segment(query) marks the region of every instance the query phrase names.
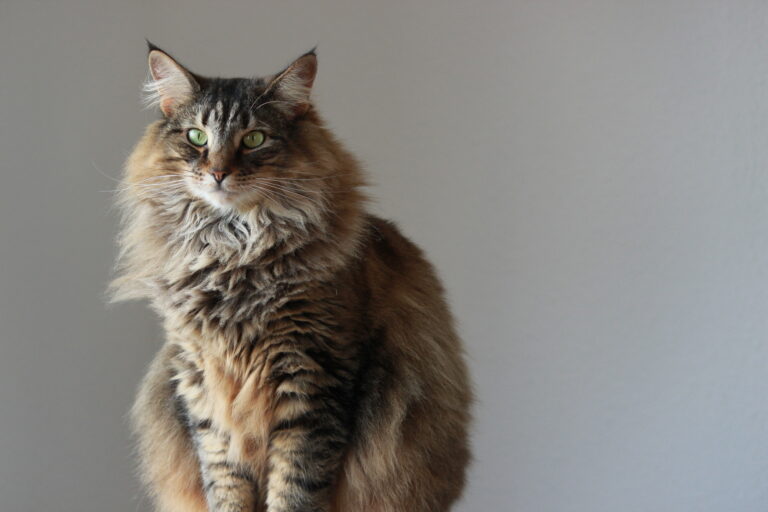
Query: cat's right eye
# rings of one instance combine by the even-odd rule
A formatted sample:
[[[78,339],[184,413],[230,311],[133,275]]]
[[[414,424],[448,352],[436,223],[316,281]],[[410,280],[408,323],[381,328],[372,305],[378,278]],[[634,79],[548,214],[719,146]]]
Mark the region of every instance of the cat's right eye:
[[[208,139],[207,135],[204,131],[194,128],[187,131],[187,138],[189,142],[196,146],[200,147],[206,145]]]

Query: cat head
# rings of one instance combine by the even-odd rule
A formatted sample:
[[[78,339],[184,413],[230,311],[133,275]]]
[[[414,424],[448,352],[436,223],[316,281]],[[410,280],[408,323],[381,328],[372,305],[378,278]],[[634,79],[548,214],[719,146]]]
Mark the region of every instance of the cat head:
[[[356,166],[322,125],[311,104],[310,94],[317,72],[317,58],[314,50],[302,55],[277,74],[255,78],[208,78],[192,72],[167,53],[150,43],[148,61],[150,77],[144,87],[146,103],[162,112],[162,120],[151,127],[129,165],[127,178],[137,197],[161,203],[165,200],[177,202],[181,199],[204,202],[214,211],[247,213],[257,207],[294,215],[315,216],[330,207],[332,188],[340,184],[333,177]]]
[[[324,126],[309,98],[317,70],[315,51],[305,53],[280,72],[261,78],[209,78],[191,72],[167,53],[150,44],[148,59],[150,75],[145,88],[147,102],[161,111],[161,118],[150,125],[129,158],[118,199],[123,214],[116,280],[112,284],[113,300],[155,296],[160,276],[163,283],[183,280],[189,271],[203,268],[232,269],[258,262],[284,266],[290,261],[300,261],[317,276],[346,264],[348,258],[355,253],[365,225],[365,196],[359,188],[365,183],[357,163]]]

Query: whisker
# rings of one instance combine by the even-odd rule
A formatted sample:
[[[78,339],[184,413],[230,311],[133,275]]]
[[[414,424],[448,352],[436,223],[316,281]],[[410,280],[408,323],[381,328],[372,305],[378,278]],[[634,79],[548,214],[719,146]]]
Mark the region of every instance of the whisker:
[[[154,183],[140,184],[135,184],[127,186],[126,187],[107,190],[102,190],[101,192],[117,193],[124,192],[131,190],[141,190],[153,188],[161,189],[166,188],[173,185],[179,185],[183,184],[183,181],[179,181],[175,182],[165,182],[153,184]]]
[[[281,100],[272,100],[261,104],[257,107],[254,110],[254,112],[258,111],[261,108],[267,105],[277,103],[283,103],[290,104],[290,102]],[[256,101],[258,101],[258,97],[257,99],[251,106],[252,109],[254,104],[255,106]]]
[[[318,181],[332,179],[340,175],[332,175],[328,176],[308,178],[302,178],[280,177],[256,177],[259,179],[269,179],[285,181]]]
[[[336,178],[336,177],[353,175],[355,173],[335,173],[330,175],[318,177],[316,172],[303,171],[293,168],[289,166],[279,166],[279,168],[284,169],[293,174],[297,174],[303,176],[313,176],[309,179],[325,179]],[[303,178],[294,178],[297,179],[305,179]]]
[[[309,189],[301,187],[299,182],[292,182],[295,180],[289,179],[282,179],[270,177],[262,177],[253,176],[242,183],[248,184],[256,182],[257,183],[266,183],[276,185],[280,185],[291,188],[293,190],[310,194],[315,194],[320,195],[328,193],[335,193],[342,192],[347,189],[323,186],[322,189]]]
[[[164,194],[176,193],[185,189],[185,184],[181,181],[176,183],[167,183],[156,185],[147,185],[139,187],[135,191],[135,196],[142,198],[154,195],[157,196]]]
[[[303,199],[309,202],[319,208],[323,211],[333,213],[331,214],[338,215],[328,208],[327,204],[318,200],[319,199],[312,198],[295,191],[285,188],[279,186],[274,184],[265,184],[267,183],[261,185],[275,192],[283,194],[286,199],[290,199],[284,194],[289,194]]]
[[[260,187],[257,187],[254,189],[259,191],[263,194],[267,196],[267,198],[275,202],[284,206],[284,204],[280,200],[280,196],[277,196],[276,193],[271,192],[264,188]]]
[[[123,180],[108,175],[100,169],[98,167],[95,162],[91,161],[91,164],[96,171],[103,176],[111,180],[118,182],[118,183],[122,181]]]
[[[293,183],[275,180],[268,178],[255,178],[251,181],[263,183],[282,186],[297,191],[310,193],[317,194],[321,194],[324,192],[320,190],[302,189],[297,184]]]
[[[172,183],[178,180],[165,181],[161,182],[160,180],[166,178],[179,178],[180,180],[184,180],[177,174],[169,174],[165,175],[152,176],[144,179],[137,182],[131,183],[125,183],[124,180],[120,180],[125,186],[110,190],[104,191],[105,192],[120,192],[124,191],[147,184],[154,184],[153,181],[158,181],[157,185],[161,185],[165,183]]]

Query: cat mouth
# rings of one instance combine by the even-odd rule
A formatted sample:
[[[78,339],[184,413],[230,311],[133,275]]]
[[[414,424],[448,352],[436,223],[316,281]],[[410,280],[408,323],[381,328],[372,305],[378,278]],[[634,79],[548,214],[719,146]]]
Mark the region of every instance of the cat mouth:
[[[211,187],[207,187],[203,190],[201,195],[210,203],[218,207],[231,207],[235,205],[238,198],[241,194],[237,191],[230,190],[222,187],[220,183]]]

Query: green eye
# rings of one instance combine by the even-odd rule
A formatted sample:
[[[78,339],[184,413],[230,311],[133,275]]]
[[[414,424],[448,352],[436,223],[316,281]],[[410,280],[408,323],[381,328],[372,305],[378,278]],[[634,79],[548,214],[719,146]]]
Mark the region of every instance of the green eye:
[[[206,133],[204,131],[194,128],[187,131],[187,137],[190,142],[191,143],[196,146],[204,146],[207,142],[208,138]]]
[[[248,133],[244,136],[242,140],[242,144],[247,148],[251,149],[256,148],[260,146],[264,143],[266,137],[264,133],[260,131],[253,131]]]

